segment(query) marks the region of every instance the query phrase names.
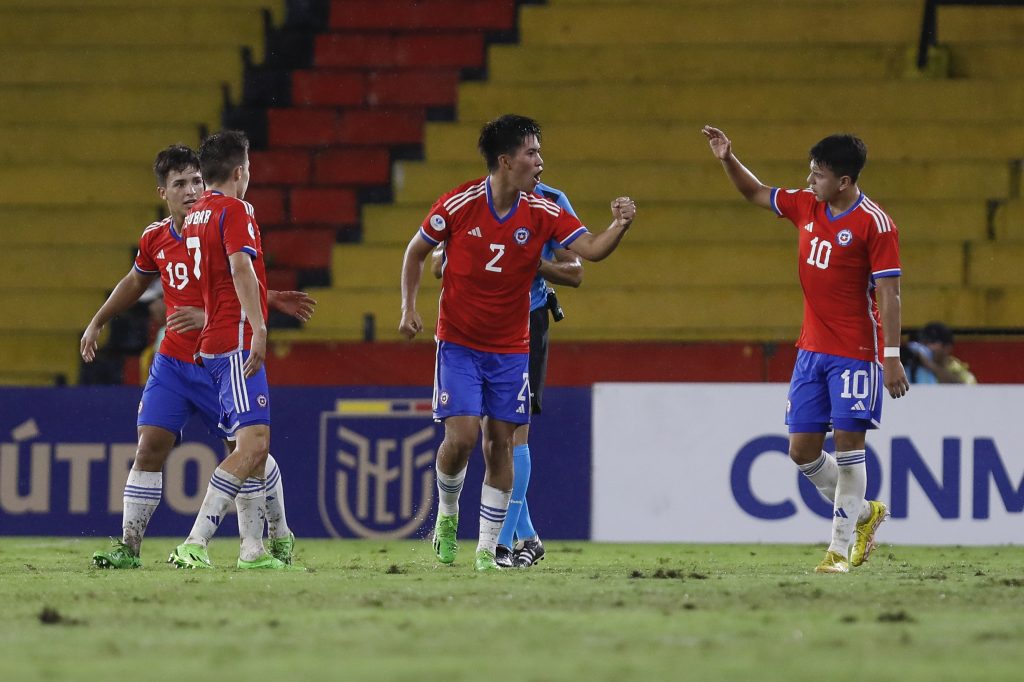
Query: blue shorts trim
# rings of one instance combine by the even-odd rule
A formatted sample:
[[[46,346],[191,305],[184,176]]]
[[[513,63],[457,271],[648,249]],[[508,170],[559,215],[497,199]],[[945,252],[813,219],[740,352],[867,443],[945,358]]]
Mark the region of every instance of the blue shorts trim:
[[[878,363],[802,350],[798,352],[789,390],[786,420],[790,433],[824,433],[832,429],[860,432],[878,428],[881,422],[882,394],[881,367]]]
[[[189,418],[194,414],[198,414],[210,432],[223,439],[229,439],[236,426],[233,422],[222,420],[217,392],[207,372],[202,367],[156,352],[139,406],[137,426],[154,426],[177,434],[180,441],[181,432]]]
[[[439,339],[436,357],[433,405],[434,419],[441,420],[454,416],[485,416],[516,424],[529,424],[530,417],[529,353],[495,353],[476,350]]]
[[[244,350],[224,357],[212,358],[203,358],[203,366],[211,377],[219,399],[219,407],[224,423],[235,424],[233,432],[243,427],[258,424],[270,424],[269,393],[265,365],[253,376],[245,379],[243,367],[250,351]]]

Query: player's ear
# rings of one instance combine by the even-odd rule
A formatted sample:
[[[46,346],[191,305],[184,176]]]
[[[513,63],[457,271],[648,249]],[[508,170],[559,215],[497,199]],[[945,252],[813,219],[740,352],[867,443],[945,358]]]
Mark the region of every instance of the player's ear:
[[[162,200],[166,201],[167,198],[166,193],[166,188],[158,185],[157,188],[158,194]]]

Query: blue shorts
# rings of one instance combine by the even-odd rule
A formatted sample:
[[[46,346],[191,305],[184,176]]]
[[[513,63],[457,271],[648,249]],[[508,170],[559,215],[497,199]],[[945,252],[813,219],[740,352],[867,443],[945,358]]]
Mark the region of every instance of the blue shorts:
[[[221,414],[217,393],[208,373],[202,367],[156,352],[140,403],[137,426],[155,426],[177,434],[180,441],[182,429],[191,415],[197,413],[211,433],[228,440],[234,430],[233,422],[220,420]]]
[[[798,352],[789,390],[786,420],[790,433],[825,433],[831,428],[854,432],[863,432],[880,426],[882,399],[882,374],[880,365],[872,362],[802,350]]]
[[[436,358],[433,409],[434,418],[439,421],[451,416],[485,416],[516,424],[528,424],[530,418],[529,353],[496,353],[480,351],[439,339]]]
[[[212,380],[219,397],[219,407],[224,423],[235,424],[237,428],[259,424],[270,424],[269,393],[265,365],[253,376],[246,380],[243,369],[244,364],[249,355],[249,351],[245,350],[225,356],[214,358],[203,358],[202,363]]]

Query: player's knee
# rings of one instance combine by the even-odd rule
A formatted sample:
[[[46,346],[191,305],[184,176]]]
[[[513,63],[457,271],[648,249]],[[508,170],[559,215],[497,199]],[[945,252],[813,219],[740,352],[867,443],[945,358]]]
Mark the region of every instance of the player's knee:
[[[174,439],[150,438],[143,436],[139,441],[133,468],[143,471],[154,472],[162,470],[164,464],[174,444]]]
[[[791,459],[795,464],[800,465],[807,464],[813,462],[819,457],[821,453],[820,449],[815,448],[813,452],[806,448],[801,448],[791,444],[789,451],[789,455]]]

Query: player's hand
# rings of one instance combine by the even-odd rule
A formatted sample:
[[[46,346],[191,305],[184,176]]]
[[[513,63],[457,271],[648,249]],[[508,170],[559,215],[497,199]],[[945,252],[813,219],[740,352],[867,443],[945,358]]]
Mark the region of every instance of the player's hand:
[[[423,331],[423,323],[421,317],[417,311],[413,310],[404,310],[399,327],[400,334],[406,338],[412,340],[419,332]]]
[[[80,352],[83,359],[86,363],[92,362],[95,358],[98,343],[97,342],[101,329],[90,324],[83,334],[80,344]]]
[[[892,398],[899,398],[905,395],[909,389],[909,384],[903,366],[898,358],[885,358],[883,362],[883,381],[886,388]]]
[[[708,139],[710,147],[716,158],[723,160],[729,157],[731,153],[731,142],[724,132],[709,125],[705,125],[702,130],[703,135]]]
[[[254,330],[251,342],[249,356],[243,366],[243,370],[245,378],[250,378],[259,372],[265,361],[266,349],[266,329],[262,330]]]
[[[302,291],[290,291],[272,292],[268,291],[268,306],[297,319],[303,322],[309,322],[318,302]]]
[[[168,330],[180,333],[195,330],[201,330],[205,324],[205,314],[202,308],[190,306],[180,306],[172,314],[167,317],[166,324]]]
[[[636,204],[629,196],[624,197],[619,197],[611,203],[611,210],[615,221],[624,229],[628,229],[633,221],[636,214]]]

